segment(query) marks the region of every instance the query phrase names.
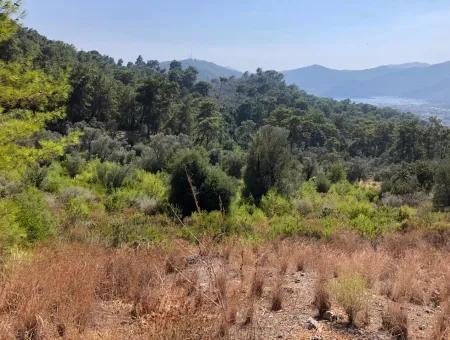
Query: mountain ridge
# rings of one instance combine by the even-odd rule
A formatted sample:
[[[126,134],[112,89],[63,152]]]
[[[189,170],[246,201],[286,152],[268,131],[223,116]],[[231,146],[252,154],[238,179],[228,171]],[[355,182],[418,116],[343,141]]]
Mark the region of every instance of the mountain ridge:
[[[399,97],[419,99],[435,103],[450,104],[450,61],[437,64],[410,63],[395,65],[384,65],[372,68],[360,70],[338,70],[318,65],[313,65],[291,70],[284,71],[285,78],[288,83],[294,84],[314,95],[337,98],[350,97],[348,98],[382,96]]]
[[[200,80],[210,81],[214,79],[218,79],[220,77],[232,77],[230,76],[238,77],[242,75],[242,72],[236,70],[229,67],[222,66],[212,62],[200,59],[188,58],[189,59],[177,60],[182,64],[182,68],[185,69],[190,66],[194,67],[198,72],[197,78]],[[170,65],[171,61],[163,61],[159,63],[161,69],[168,69]]]

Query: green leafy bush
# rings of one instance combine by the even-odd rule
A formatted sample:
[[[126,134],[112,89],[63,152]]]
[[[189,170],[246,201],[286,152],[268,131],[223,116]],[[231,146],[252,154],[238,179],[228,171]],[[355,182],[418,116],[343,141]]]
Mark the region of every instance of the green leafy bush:
[[[69,199],[65,205],[65,210],[68,218],[71,223],[73,223],[78,220],[88,217],[90,210],[89,204],[86,201],[83,197],[77,196]]]
[[[440,210],[445,210],[450,208],[450,161],[445,161],[441,164],[440,164],[435,173],[435,184],[433,192],[433,205],[435,209]]]
[[[345,273],[330,282],[328,287],[329,289],[330,296],[343,308],[347,315],[349,324],[354,324],[359,313],[367,307],[368,300],[367,283],[362,275],[355,273]]]
[[[26,231],[21,227],[17,221],[17,216],[19,209],[17,203],[12,200],[8,199],[0,199],[0,255],[6,252],[11,248],[16,245],[21,244],[26,237]]]
[[[270,190],[269,192],[262,197],[260,205],[262,210],[268,217],[272,217],[276,215],[281,215],[290,214],[292,211],[292,206],[289,201],[285,198],[276,193],[274,190]]]
[[[347,175],[346,170],[344,166],[341,162],[334,162],[328,171],[328,176],[329,180],[333,183],[336,183],[342,180],[346,179]]]
[[[105,162],[98,165],[97,170],[97,178],[98,182],[102,184],[110,193],[115,189],[122,187],[127,177],[131,174],[132,170],[130,166],[126,165],[123,166],[116,163],[109,162]]]
[[[295,182],[295,177],[290,177],[289,172],[292,161],[289,149],[289,142],[288,141],[289,131],[283,128],[266,125],[259,130],[249,150],[244,177],[245,188],[244,193],[247,196],[251,196],[258,202],[264,194],[266,194],[271,188],[275,189],[280,193],[285,194],[287,190],[287,181]]]
[[[324,174],[320,173],[315,179],[316,187],[317,192],[322,193],[326,193],[329,191],[330,187],[330,183],[328,179]]]
[[[16,216],[16,220],[20,228],[26,232],[26,240],[30,243],[47,239],[49,237],[55,234],[56,230],[55,217],[50,213],[47,202],[46,202],[43,194],[35,188],[29,188],[28,190],[18,196],[16,201],[18,207]]]
[[[190,151],[181,155],[176,161],[173,166],[170,182],[171,186],[169,197],[170,202],[181,209],[182,213],[186,216],[199,209],[208,211],[217,210],[227,210],[234,194],[236,185],[222,170],[209,164],[205,157],[201,155],[198,151]]]
[[[230,176],[237,178],[241,178],[242,172],[245,162],[245,158],[243,153],[238,151],[233,151],[225,153],[222,157],[220,161],[222,169]]]
[[[66,155],[66,159],[63,163],[64,166],[67,170],[68,175],[73,178],[82,172],[86,164],[86,160],[78,153],[74,153],[72,154],[68,154]]]

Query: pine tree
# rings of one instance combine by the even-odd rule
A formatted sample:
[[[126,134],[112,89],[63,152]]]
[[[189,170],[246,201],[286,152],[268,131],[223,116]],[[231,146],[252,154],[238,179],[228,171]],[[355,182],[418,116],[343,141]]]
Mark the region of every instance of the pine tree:
[[[72,134],[63,138],[48,140],[38,137],[38,133],[43,131],[47,123],[62,118],[65,114],[63,105],[67,98],[69,87],[66,76],[62,74],[58,76],[48,76],[41,71],[33,69],[28,61],[9,63],[0,60],[0,173],[5,177],[13,178],[21,175],[27,167],[39,161],[46,161],[63,154],[65,146],[76,141],[78,134]],[[5,0],[0,0],[0,41],[4,41],[10,38],[14,33],[17,25],[11,17],[15,14],[20,12],[20,8],[17,3]]]

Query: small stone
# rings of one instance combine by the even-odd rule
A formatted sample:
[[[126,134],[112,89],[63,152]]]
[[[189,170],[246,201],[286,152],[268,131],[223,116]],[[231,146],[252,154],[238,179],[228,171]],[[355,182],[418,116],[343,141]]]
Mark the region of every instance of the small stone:
[[[337,319],[338,319],[336,314],[335,314],[331,311],[327,311],[323,313],[323,319],[331,322],[337,321]]]
[[[320,325],[315,319],[311,318],[310,317],[307,321],[307,328],[310,330],[314,329],[318,330],[320,329]]]
[[[432,313],[431,309],[427,308],[425,309],[425,313],[429,314]]]
[[[186,262],[189,264],[195,264],[197,262],[198,258],[198,256],[196,255],[190,255],[186,257]]]
[[[420,325],[419,328],[419,330],[423,330],[422,331],[425,329],[424,325]]]
[[[293,281],[296,283],[300,283],[301,281],[301,280],[297,278]]]
[[[317,335],[310,337],[310,340],[322,340],[324,339],[320,336]]]

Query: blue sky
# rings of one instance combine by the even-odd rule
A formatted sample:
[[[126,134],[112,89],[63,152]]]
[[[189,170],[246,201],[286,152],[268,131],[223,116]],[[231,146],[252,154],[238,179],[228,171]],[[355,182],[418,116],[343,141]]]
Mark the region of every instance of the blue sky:
[[[378,65],[418,61],[434,63],[450,60],[450,1],[445,0],[232,0],[52,0],[25,0],[26,15],[24,23],[50,38],[68,42],[83,50],[95,49],[116,59],[133,60],[141,53],[145,59],[171,60],[188,58],[191,54],[194,58],[208,60],[240,70],[254,70],[258,68],[284,70],[314,64],[343,69],[359,69]]]

